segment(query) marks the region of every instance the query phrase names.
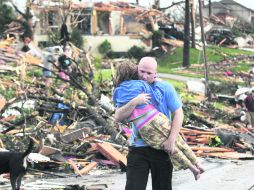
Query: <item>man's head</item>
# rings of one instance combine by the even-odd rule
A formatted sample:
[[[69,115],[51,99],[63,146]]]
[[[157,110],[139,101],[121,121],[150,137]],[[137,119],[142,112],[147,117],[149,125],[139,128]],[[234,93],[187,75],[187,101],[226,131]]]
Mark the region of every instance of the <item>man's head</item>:
[[[138,68],[138,74],[140,79],[145,81],[149,83],[153,83],[155,81],[157,72],[157,64],[156,60],[152,57],[144,57],[139,61]]]

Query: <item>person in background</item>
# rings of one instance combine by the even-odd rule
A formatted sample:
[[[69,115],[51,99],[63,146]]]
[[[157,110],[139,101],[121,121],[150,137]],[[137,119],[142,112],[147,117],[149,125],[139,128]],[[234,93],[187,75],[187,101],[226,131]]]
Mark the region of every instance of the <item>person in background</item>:
[[[253,129],[254,125],[254,89],[252,89],[251,93],[247,95],[247,96],[244,100],[244,108],[246,109],[247,113],[246,117],[247,116],[248,123],[250,123],[250,125],[248,125],[248,127],[252,127]]]
[[[59,88],[60,92],[62,93],[69,85],[68,81],[70,80],[69,74],[71,74],[72,55],[72,51],[71,47],[68,44],[64,47],[64,51],[62,55],[60,57],[59,55],[58,61],[60,70],[58,74],[59,77],[64,80],[61,84]]]
[[[55,54],[51,53],[51,52],[46,55],[44,55],[43,64],[44,65],[43,72],[43,77],[45,82],[45,86],[47,87],[51,86],[52,82],[52,74],[53,64],[51,63],[55,63],[57,61],[56,56],[53,55]]]
[[[40,49],[34,45],[36,44],[33,43],[33,39],[31,35],[27,34],[23,34],[21,37],[21,39],[23,43],[23,45],[20,50],[23,52],[30,54],[33,56],[35,56],[41,59],[43,59],[43,57]]]

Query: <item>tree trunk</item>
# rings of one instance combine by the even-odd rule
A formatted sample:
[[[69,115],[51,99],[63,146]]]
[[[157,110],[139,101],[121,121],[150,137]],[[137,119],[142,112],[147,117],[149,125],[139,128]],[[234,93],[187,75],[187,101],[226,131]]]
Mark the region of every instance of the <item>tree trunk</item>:
[[[211,0],[209,0],[209,19],[210,19],[212,12],[211,4]]]
[[[190,66],[189,59],[189,54],[190,38],[190,24],[189,26],[190,19],[189,0],[185,0],[185,16],[184,33],[184,41],[183,58],[183,67],[188,67]]]
[[[154,3],[154,8],[159,10],[160,8],[160,0],[155,0]]]

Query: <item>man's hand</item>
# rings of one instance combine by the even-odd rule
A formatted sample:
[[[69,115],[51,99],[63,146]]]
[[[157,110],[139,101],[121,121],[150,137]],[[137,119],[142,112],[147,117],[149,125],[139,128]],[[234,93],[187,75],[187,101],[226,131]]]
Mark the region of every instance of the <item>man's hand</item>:
[[[180,129],[182,125],[184,114],[183,116],[183,111],[181,107],[174,112],[174,115],[173,120],[171,124],[170,134],[168,138],[162,145],[165,151],[169,154],[174,154],[176,152],[175,149],[175,142],[177,138],[177,135],[179,135]]]
[[[162,145],[164,150],[170,155],[175,153],[175,141],[173,140],[170,139],[172,138],[168,138]]]

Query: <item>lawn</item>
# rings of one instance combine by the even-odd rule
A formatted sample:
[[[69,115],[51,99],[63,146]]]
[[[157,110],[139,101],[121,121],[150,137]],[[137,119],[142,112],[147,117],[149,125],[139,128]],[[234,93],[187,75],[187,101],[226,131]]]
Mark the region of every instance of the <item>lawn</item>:
[[[241,55],[250,55],[254,53],[252,52],[237,49],[227,48],[215,46],[211,46],[206,48],[207,62],[207,63],[214,62],[212,63],[217,63],[221,61],[226,58],[229,58]],[[173,53],[169,54],[165,54],[165,55],[158,59],[158,71],[164,73],[174,73],[174,70],[178,68],[182,67],[183,55],[183,48],[176,48]],[[192,49],[191,47],[190,52],[190,65],[197,64],[201,64],[203,63],[202,56],[202,51],[196,50],[198,49]],[[241,68],[243,67],[245,71],[248,68],[245,66],[238,66]]]
[[[204,65],[202,59],[202,51],[195,49],[190,48],[190,67],[187,69],[182,67],[183,48],[177,48],[170,54],[166,54],[158,59],[158,72],[163,73],[170,73],[179,75],[192,77],[199,78],[204,78]],[[253,52],[236,49],[220,47],[216,46],[211,46],[206,48],[207,56],[207,61],[208,65],[211,64],[215,64],[225,59],[230,58],[237,56],[244,55],[250,55],[254,54]],[[234,63],[230,63],[230,66],[228,67],[221,65],[217,68],[210,67],[208,68],[209,74],[209,80],[224,80],[225,78],[223,71],[229,70],[236,74],[240,72],[248,72],[253,65],[253,63],[249,61],[245,62],[246,61],[241,61]],[[111,70],[107,69],[97,69],[95,73],[95,81],[99,82],[101,80],[111,80]]]
[[[97,82],[107,80],[112,80],[111,71],[110,69],[96,69],[95,72],[94,80]]]

